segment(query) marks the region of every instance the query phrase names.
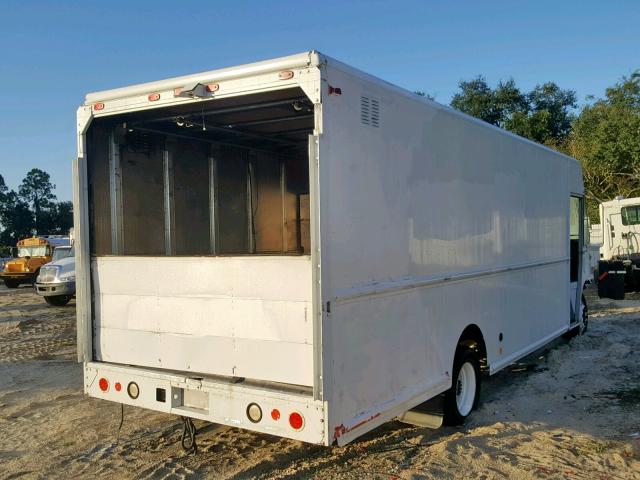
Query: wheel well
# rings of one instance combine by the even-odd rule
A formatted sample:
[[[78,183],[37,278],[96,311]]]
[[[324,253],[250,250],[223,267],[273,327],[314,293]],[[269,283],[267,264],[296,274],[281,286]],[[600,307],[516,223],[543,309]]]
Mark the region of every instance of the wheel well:
[[[487,354],[485,341],[482,333],[479,327],[474,324],[466,326],[459,339],[456,349],[457,352],[462,347],[470,348],[476,351],[480,358],[482,366],[485,366],[487,361]]]

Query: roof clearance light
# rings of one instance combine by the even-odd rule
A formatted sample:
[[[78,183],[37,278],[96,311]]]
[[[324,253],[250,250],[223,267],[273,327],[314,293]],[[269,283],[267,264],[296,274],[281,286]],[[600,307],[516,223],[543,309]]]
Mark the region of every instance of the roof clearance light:
[[[149,95],[148,98],[149,101],[156,101],[160,99],[160,94],[158,93],[153,93]]]
[[[102,392],[107,392],[109,388],[109,383],[107,379],[105,378],[100,378],[99,381],[99,387]]]
[[[175,97],[180,96],[182,89],[183,88],[179,87],[174,89],[173,90],[173,94]]]
[[[304,419],[302,415],[298,412],[294,412],[290,414],[289,419],[290,426],[295,430],[301,430],[304,426]]]
[[[219,84],[209,84],[206,86],[206,90],[209,92],[215,92],[219,90]]]
[[[96,111],[102,110],[105,108],[105,104],[101,102],[99,103],[95,103],[93,106],[93,110]]]
[[[287,80],[293,78],[294,76],[294,72],[290,70],[286,70],[278,73],[278,75],[279,79],[283,80]]]

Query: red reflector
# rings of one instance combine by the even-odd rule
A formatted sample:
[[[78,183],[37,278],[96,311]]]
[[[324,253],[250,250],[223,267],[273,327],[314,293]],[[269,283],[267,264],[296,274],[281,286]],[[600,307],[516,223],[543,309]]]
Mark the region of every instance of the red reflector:
[[[103,110],[105,108],[105,104],[103,103],[97,103],[93,105],[93,110],[96,111]]]
[[[116,391],[120,392],[122,387],[121,388],[121,384],[118,382],[116,383],[115,383],[114,387]]]
[[[106,392],[109,388],[109,383],[107,379],[105,378],[100,378],[99,383],[99,387],[101,391]]]
[[[278,75],[279,79],[284,80],[290,79],[293,78],[294,74],[294,72],[289,70],[284,70],[286,71],[280,71]]]
[[[148,98],[149,101],[156,101],[160,99],[160,94],[158,93],[153,93],[149,95]]]
[[[219,90],[219,84],[209,84],[206,86],[206,90],[209,92],[215,92]]]
[[[272,419],[276,421],[280,419],[280,412],[278,409],[274,409],[271,411],[271,415]]]
[[[302,415],[297,412],[294,412],[290,414],[289,418],[289,422],[292,428],[296,430],[301,430],[304,425],[304,420],[302,416]]]

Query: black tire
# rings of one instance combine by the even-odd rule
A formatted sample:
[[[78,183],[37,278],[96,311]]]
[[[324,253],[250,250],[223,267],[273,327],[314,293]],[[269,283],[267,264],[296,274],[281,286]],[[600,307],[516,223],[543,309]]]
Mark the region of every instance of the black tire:
[[[569,340],[580,334],[584,334],[588,328],[588,307],[583,293],[581,298],[582,316],[582,323],[574,327],[563,334],[563,339]]]
[[[479,402],[481,389],[480,362],[477,352],[466,347],[459,347],[454,360],[453,371],[453,378],[452,387],[444,393],[444,404],[443,406],[444,416],[443,420],[446,425],[459,425],[463,424],[469,415],[477,406]],[[475,375],[475,391],[470,411],[462,412],[458,409],[457,394],[461,387],[459,380],[461,369],[466,363],[470,364]],[[464,371],[469,371],[466,366]]]
[[[4,279],[4,283],[6,287],[10,289],[14,289],[18,288],[20,283],[16,280]]]
[[[70,300],[71,296],[66,295],[62,295],[60,296],[50,296],[44,297],[45,301],[50,305],[55,306],[63,306],[67,304]]]
[[[581,327],[580,328],[580,334],[583,334],[587,332],[588,328],[588,307],[584,294],[581,297],[581,303],[583,308],[582,321],[583,322]]]

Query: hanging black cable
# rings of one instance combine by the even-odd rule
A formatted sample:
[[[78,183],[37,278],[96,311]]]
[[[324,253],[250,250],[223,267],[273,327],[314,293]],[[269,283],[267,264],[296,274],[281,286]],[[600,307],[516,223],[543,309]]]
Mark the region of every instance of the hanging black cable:
[[[197,452],[196,435],[197,431],[195,426],[191,418],[187,417],[181,417],[183,424],[183,431],[181,440],[181,444],[183,448],[187,453],[191,453],[196,454]]]

